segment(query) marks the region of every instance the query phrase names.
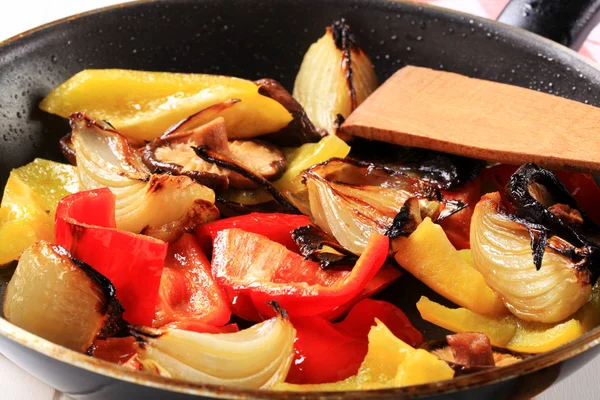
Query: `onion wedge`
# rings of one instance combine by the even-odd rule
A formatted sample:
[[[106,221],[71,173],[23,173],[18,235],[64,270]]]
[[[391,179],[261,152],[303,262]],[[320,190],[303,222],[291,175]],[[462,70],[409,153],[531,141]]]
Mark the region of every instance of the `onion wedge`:
[[[348,159],[333,158],[326,162],[313,166],[303,173],[308,194],[311,214],[319,227],[332,236],[347,250],[357,255],[361,255],[373,230],[392,237],[410,234],[424,217],[429,216],[434,220],[438,220],[460,209],[460,204],[442,202],[440,193],[432,186],[419,179],[372,164]]]
[[[8,285],[3,309],[6,319],[16,325],[48,340],[76,351],[85,352],[90,348],[97,337],[103,338],[121,329],[123,308],[115,297],[115,289],[110,281],[86,264],[73,260],[64,248],[41,241],[32,246],[23,253],[13,276]]]
[[[240,332],[219,334],[200,333],[176,329],[168,331],[155,338],[148,338],[146,343],[138,345],[139,359],[143,370],[178,379],[204,384],[224,385],[251,388],[269,388],[284,381],[293,359],[293,347],[296,331],[285,315],[279,315]]]
[[[507,308],[515,315],[524,320],[551,323],[562,321],[576,311],[589,300],[592,287],[587,269],[580,269],[578,263],[555,249],[560,248],[565,252],[577,253],[577,249],[571,244],[556,236],[549,239],[550,247],[546,247],[541,263],[541,268],[537,271],[532,254],[530,229],[524,224],[509,216],[501,201],[499,193],[486,194],[477,205],[471,223],[471,248],[474,265],[483,275],[487,283],[502,299]]]
[[[338,114],[344,119],[377,88],[377,79],[370,59],[358,45],[349,27],[343,19],[327,27],[325,35],[310,47],[305,56],[295,81],[293,95],[303,107],[311,121],[317,128],[322,129],[333,135],[339,122]]]
[[[126,138],[107,125],[94,120],[84,114],[76,113],[71,116],[71,125],[73,129],[72,141],[76,152],[79,177],[82,189],[87,190],[103,187],[109,187],[116,197],[115,217],[118,229],[138,233],[145,229],[149,232],[160,232],[161,239],[177,239],[166,234],[162,227],[169,224],[171,230],[182,231],[194,228],[196,221],[195,215],[205,212],[208,203],[214,203],[214,192],[209,188],[195,182],[187,176],[153,175],[142,162],[141,158],[132,148]]]

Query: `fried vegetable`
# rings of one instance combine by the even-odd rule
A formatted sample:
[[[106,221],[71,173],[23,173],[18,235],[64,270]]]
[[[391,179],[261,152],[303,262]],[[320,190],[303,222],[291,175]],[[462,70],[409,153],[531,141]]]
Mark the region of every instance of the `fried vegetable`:
[[[430,352],[442,360],[446,361],[455,371],[457,375],[463,375],[489,369],[495,367],[502,367],[516,363],[528,357],[530,355],[491,346],[492,365],[475,365],[471,364],[467,365],[464,364],[464,359],[456,359],[454,350],[448,344],[448,339],[442,339],[440,340],[434,340],[423,343],[420,347]],[[462,333],[455,335],[447,335],[446,338],[459,335],[484,335],[480,333]],[[475,346],[476,350],[479,346]]]
[[[438,152],[432,150],[401,146],[379,141],[356,138],[353,142],[353,146],[350,157],[363,161],[371,162],[390,169],[413,175],[443,190],[450,190],[458,188],[475,179],[485,165],[484,161]]]
[[[39,240],[52,241],[54,236],[54,215],[59,199],[80,189],[76,169],[72,166],[41,159],[35,159],[34,161],[22,167],[12,170],[5,187],[0,208],[0,266],[9,263],[18,257],[21,252]]]
[[[362,253],[371,232],[378,232],[393,237],[411,232],[426,215],[437,219],[458,209],[457,205],[443,202],[438,191],[428,184],[416,178],[375,165],[349,159],[340,159],[336,158],[310,168],[303,173],[308,193],[311,214],[318,226],[331,235],[347,250],[358,255]],[[411,230],[406,230],[407,224],[411,224]],[[406,201],[411,198],[415,199],[410,202]]]
[[[480,314],[495,316],[502,315],[508,312],[501,299],[490,289],[481,273],[465,262],[457,250],[452,246],[442,228],[426,218],[408,238],[398,238],[396,245],[397,251],[395,255],[396,261],[405,269],[438,293],[457,304]]]
[[[331,158],[344,158],[350,151],[350,147],[341,139],[334,135],[324,136],[318,143],[308,143],[296,148],[285,148],[284,152],[287,163],[287,167],[282,177],[272,184],[287,197],[304,213],[309,214],[308,201],[306,188],[300,175],[302,171],[312,166],[328,160]],[[245,205],[253,205],[267,202],[271,200],[270,196],[262,190],[230,190],[222,194],[225,200]]]
[[[512,315],[504,317],[493,317],[483,316],[463,308],[451,309],[431,301],[423,296],[416,305],[423,319],[454,332],[481,332],[486,334],[493,345],[522,353],[539,353],[552,350],[582,335],[600,324],[600,288],[596,285],[592,299],[571,318],[559,323],[551,324],[524,321]]]
[[[376,326],[372,327],[368,335],[368,352],[356,375],[339,382],[309,385],[281,384],[275,386],[274,390],[301,391],[338,391],[375,389],[416,385],[450,379],[454,376],[454,371],[446,363],[423,349],[415,349],[398,338],[380,321],[376,319]]]
[[[241,103],[218,114],[226,119],[229,138],[247,138],[278,131],[288,125],[293,118],[286,109],[276,101],[258,93],[258,86],[252,82],[236,78],[212,75],[138,71],[113,69],[103,70],[84,70],[75,75],[52,91],[39,105],[42,110],[68,118],[72,113],[84,110],[99,119],[110,121],[127,138],[138,143],[152,140],[158,137],[172,125],[193,114],[210,106],[232,99],[238,99]]]
[[[289,250],[283,245],[273,241],[262,235],[235,228],[220,231],[214,242],[212,265],[212,273],[218,284],[227,292],[232,308],[233,313],[245,319],[252,320],[259,316],[272,316],[272,309],[264,305],[269,301],[275,300],[285,308],[292,317],[323,314],[347,303],[358,296],[368,283],[382,267],[386,259],[389,239],[385,236],[373,232],[365,250],[352,269],[339,269],[322,270],[319,265]],[[251,313],[252,308],[259,312]]]
[[[97,337],[105,337],[120,331],[124,327],[121,317],[123,310],[115,295],[115,289],[109,281],[86,264],[72,259],[67,251],[58,246],[53,246],[47,242],[40,241],[24,252],[7,287],[3,311],[7,320],[28,331],[55,343],[80,352],[86,352]]]
[[[192,147],[196,155],[206,162],[212,163],[219,167],[236,173],[249,180],[261,188],[270,195],[272,199],[288,213],[295,214],[301,213],[283,194],[276,189],[272,183],[259,174],[243,165],[237,160],[227,154],[219,153],[202,146]]]
[[[215,282],[212,276],[210,263],[193,235],[185,234],[170,246],[165,262],[165,267],[161,276],[155,315],[152,323],[154,327],[161,327],[166,324],[179,321],[192,320],[218,326],[225,325],[230,319],[231,313],[225,293]]]
[[[149,338],[138,347],[139,359],[143,370],[164,376],[196,383],[267,389],[283,381],[288,373],[293,356],[293,345],[296,332],[292,325],[286,317],[280,314],[276,317],[239,332],[215,334],[190,332],[177,329],[168,331],[155,338]]]
[[[358,257],[344,249],[334,238],[328,235],[319,228],[313,225],[307,225],[294,229],[291,233],[294,240],[297,244],[301,253],[305,258],[319,263],[324,270],[338,264],[354,264]]]
[[[280,131],[265,137],[271,142],[285,146],[299,146],[304,144],[317,142],[322,138],[323,134],[317,130],[300,104],[280,83],[272,79],[265,78],[254,82],[259,86],[259,93],[275,100],[285,107],[288,112],[292,115],[293,119],[288,125]]]
[[[160,232],[161,236],[165,237],[164,225],[168,225],[169,229],[180,233],[194,228],[198,221],[194,217],[207,208],[206,202],[214,203],[214,191],[195,182],[187,176],[153,175],[145,166],[140,157],[133,149],[125,138],[113,129],[94,120],[84,114],[77,113],[70,118],[73,131],[73,143],[76,150],[79,177],[82,188],[87,190],[102,187],[109,187],[116,197],[116,207],[115,212],[117,228],[136,233],[145,229],[149,232]]]
[[[556,236],[550,238],[541,261],[541,268],[537,270],[532,256],[531,239],[536,233],[529,227],[509,215],[498,192],[484,195],[476,207],[471,224],[471,251],[475,267],[480,271],[490,287],[499,294],[507,308],[514,314],[523,320],[551,323],[561,321],[570,316],[589,300],[591,289],[590,277],[587,269],[581,269],[587,262],[585,253],[580,253],[578,249],[570,243]],[[582,256],[581,260],[571,258],[564,252]]]
[[[197,157],[192,147],[203,146],[213,151],[224,154],[267,179],[272,179],[281,175],[286,165],[285,158],[282,152],[273,145],[262,142],[242,140],[236,140],[228,142],[225,121],[221,116],[190,131],[176,131],[165,134],[148,144],[142,152],[142,157],[146,165],[154,172],[166,172],[176,175],[186,175],[200,183],[218,190],[226,189],[230,184],[235,187],[247,188],[256,186],[253,182],[238,174],[205,161]]]
[[[119,292],[119,298],[126,310],[123,316],[133,325],[151,325],[153,318],[168,244],[155,238],[115,229],[115,196],[107,187],[89,191],[82,191],[63,198],[59,203],[56,214],[55,243],[66,249],[75,259],[85,262],[110,280]]]
[[[322,129],[331,134],[335,133],[339,115],[344,119],[377,88],[377,79],[370,59],[358,46],[349,26],[342,19],[327,27],[325,35],[312,45],[305,55],[294,85],[293,95],[304,108],[310,119],[317,128]]]

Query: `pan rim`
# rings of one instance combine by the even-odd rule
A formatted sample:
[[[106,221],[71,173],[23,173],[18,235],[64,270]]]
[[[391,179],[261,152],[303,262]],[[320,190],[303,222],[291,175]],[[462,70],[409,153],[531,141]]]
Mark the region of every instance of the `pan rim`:
[[[199,396],[209,396],[215,398],[293,398],[297,397],[334,398],[389,398],[438,395],[484,386],[512,379],[550,367],[584,352],[600,343],[600,326],[576,339],[554,350],[533,356],[519,363],[508,366],[458,377],[451,380],[422,385],[396,388],[359,391],[335,392],[281,392],[266,390],[258,390],[197,384],[126,369],[106,361],[93,358],[52,343],[12,324],[4,318],[0,318],[0,335],[25,347],[54,359],[97,374],[127,382],[165,390]],[[596,70],[600,69],[599,64],[564,46],[530,32],[501,23],[465,13],[426,4],[422,4],[404,0],[377,0],[378,3],[400,3],[418,10],[427,9],[440,15],[464,18],[491,25],[503,30],[502,34],[510,34],[508,38],[519,37],[537,45],[551,47],[559,54],[575,58],[579,62]],[[0,42],[0,55],[10,46],[18,46],[20,41],[32,36],[81,18],[102,14],[120,8],[134,8],[140,5],[152,3],[188,3],[184,0],[137,0],[129,2],[117,4],[76,14],[38,26]]]

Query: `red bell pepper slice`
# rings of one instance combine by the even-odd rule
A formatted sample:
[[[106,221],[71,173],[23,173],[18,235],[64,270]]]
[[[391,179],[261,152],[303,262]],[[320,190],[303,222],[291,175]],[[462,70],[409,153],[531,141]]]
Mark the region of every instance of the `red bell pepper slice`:
[[[356,304],[342,322],[333,324],[318,316],[306,317],[292,317],[291,321],[297,332],[294,344],[294,359],[286,379],[288,383],[303,384],[311,384],[335,382],[345,379],[356,374],[368,351],[368,334],[376,319],[380,320],[398,337],[411,346],[418,346],[423,340],[423,336],[410,323],[404,313],[392,304],[386,302],[369,299],[365,299]]]
[[[315,315],[326,312],[346,303],[357,296],[380,269],[387,258],[389,241],[387,237],[378,233],[373,233],[365,250],[354,266],[352,270],[322,270],[318,264],[309,260],[260,234],[247,232],[239,229],[226,229],[219,232],[214,243],[212,266],[213,275],[218,284],[225,289],[232,304],[232,311],[243,318],[257,317],[246,315],[239,315],[238,301],[242,301],[246,306],[251,303],[262,318],[275,316],[274,310],[265,303],[274,299],[292,316],[300,316]]]
[[[557,170],[551,171],[556,174],[559,180],[564,184],[566,188],[577,203],[578,207],[594,222],[600,225],[600,209],[597,203],[600,196],[600,187],[596,182],[591,174],[580,172]],[[491,181],[496,187],[502,193],[511,176],[519,167],[505,164],[499,164],[484,170],[484,179]]]
[[[117,290],[117,296],[125,309],[124,318],[134,325],[151,325],[155,309],[160,281],[168,245],[161,240],[116,229],[114,213],[115,197],[108,187],[74,194],[65,197],[58,204],[55,220],[55,241],[70,252],[73,257],[88,264],[110,280]]]
[[[459,200],[463,203],[468,205],[467,207],[445,219],[438,224],[443,228],[449,240],[458,250],[470,248],[470,225],[475,206],[481,197],[481,179],[478,177],[467,183],[461,187],[451,191],[446,190],[441,192],[444,198],[450,200]]]
[[[213,242],[219,232],[226,229],[237,228],[247,232],[251,232],[260,234],[268,238],[285,246],[290,250],[298,252],[299,248],[291,236],[291,231],[299,227],[311,224],[310,217],[303,215],[298,215],[278,213],[249,213],[251,214],[227,218],[200,225],[195,232],[199,242],[206,254],[211,254]]]
[[[399,308],[392,304],[385,301],[370,299],[364,299],[356,304],[350,311],[343,321],[336,324],[336,330],[344,333],[348,336],[363,340],[367,337],[371,327],[376,326],[375,319],[380,320],[394,335],[413,347],[420,345],[424,340],[422,334],[412,325],[407,317]]]
[[[330,321],[334,321],[347,314],[352,307],[360,301],[370,297],[382,291],[400,277],[402,273],[399,269],[389,264],[386,264],[378,271],[376,275],[372,278],[358,295],[347,303],[335,308],[330,311],[320,314],[321,317]]]
[[[176,242],[170,245],[160,283],[159,293],[153,325],[155,327],[160,327],[168,323],[188,319],[201,323],[220,326],[226,324],[231,316],[228,299],[223,291],[215,282],[211,273],[211,265],[193,235],[184,233]]]

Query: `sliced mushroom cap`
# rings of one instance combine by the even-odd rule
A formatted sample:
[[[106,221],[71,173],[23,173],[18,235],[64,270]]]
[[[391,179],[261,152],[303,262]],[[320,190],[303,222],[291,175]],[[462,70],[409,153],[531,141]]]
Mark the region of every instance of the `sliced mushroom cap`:
[[[232,158],[269,180],[273,180],[279,178],[283,173],[286,167],[286,159],[282,152],[274,145],[261,141],[239,140],[229,141],[229,148]],[[237,183],[237,174],[231,174],[230,181],[232,186],[242,188],[241,183]],[[249,180],[243,178],[244,182]]]
[[[426,341],[419,347],[425,349],[447,363],[456,371],[457,375],[464,374],[468,374],[495,367],[501,367],[513,364],[523,360],[529,356],[529,355],[492,346],[492,350],[494,366],[489,366],[473,365],[467,366],[457,363],[452,349],[446,339]]]
[[[306,143],[318,142],[326,133],[323,129],[320,131],[313,125],[305,111],[299,102],[276,80],[266,78],[255,81],[259,88],[259,93],[275,100],[285,107],[288,112],[295,118],[284,128],[278,132],[267,135],[267,138],[274,143],[285,146],[299,146]]]
[[[239,188],[256,188],[254,183],[240,175],[203,160],[196,155],[192,147],[201,146],[234,159],[255,172],[267,179],[272,179],[281,175],[286,165],[285,158],[282,152],[274,146],[263,142],[240,140],[228,142],[224,119],[220,117],[190,131],[177,131],[166,134],[147,145],[143,152],[143,160],[152,171],[164,171],[177,175],[186,175],[203,184],[219,190],[225,190],[229,185]]]

